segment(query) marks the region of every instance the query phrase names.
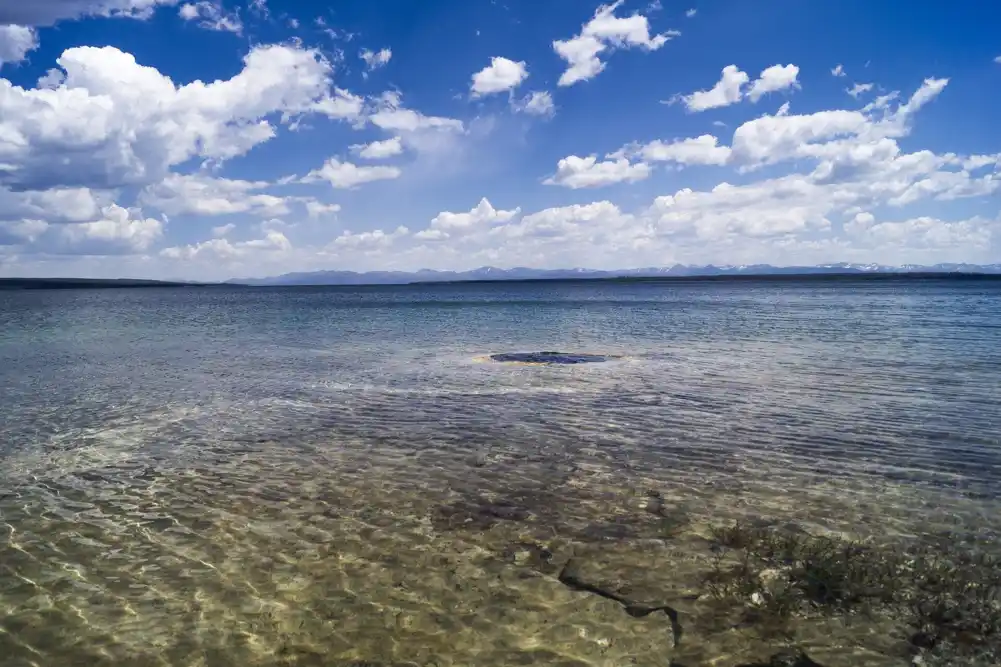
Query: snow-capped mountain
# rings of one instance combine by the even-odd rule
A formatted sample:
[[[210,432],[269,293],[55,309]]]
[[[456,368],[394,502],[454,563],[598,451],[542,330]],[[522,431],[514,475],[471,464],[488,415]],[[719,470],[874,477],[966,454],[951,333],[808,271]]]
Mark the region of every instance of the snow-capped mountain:
[[[426,269],[413,272],[389,271],[356,272],[352,271],[323,271],[303,273],[292,273],[261,279],[231,280],[232,284],[255,285],[368,285],[443,282],[547,280],[727,276],[774,276],[838,274],[940,273],[1001,274],[1001,264],[978,265],[966,264],[938,264],[930,266],[907,265],[896,267],[874,264],[837,263],[814,266],[800,266],[778,267],[770,265],[706,266],[680,265],[619,270],[596,270],[584,268],[556,269],[536,269],[521,267],[506,269],[488,266],[466,271],[442,271]]]

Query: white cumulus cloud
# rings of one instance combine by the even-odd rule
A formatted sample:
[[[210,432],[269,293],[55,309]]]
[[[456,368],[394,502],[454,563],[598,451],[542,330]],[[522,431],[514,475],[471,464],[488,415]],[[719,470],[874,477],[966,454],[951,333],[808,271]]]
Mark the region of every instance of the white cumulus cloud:
[[[253,182],[212,177],[202,174],[170,174],[160,182],[144,189],[140,196],[140,202],[145,206],[153,207],[171,216],[188,214],[210,216],[244,213],[262,217],[275,217],[289,214],[289,199],[262,192],[271,184],[264,182]]]
[[[475,97],[504,92],[508,92],[519,86],[528,76],[526,63],[522,61],[514,61],[504,57],[492,57],[490,65],[473,74],[470,88],[471,94]]]
[[[57,224],[92,221],[100,215],[101,209],[113,203],[112,198],[106,193],[91,190],[87,188],[70,188],[56,187],[51,189],[41,190],[13,191],[0,187],[0,221],[14,221],[22,219],[38,219]]]
[[[558,85],[565,86],[592,79],[603,71],[606,65],[598,56],[611,49],[626,49],[638,47],[648,51],[659,50],[667,41],[681,34],[675,30],[651,36],[648,18],[638,13],[625,17],[617,17],[614,12],[623,4],[623,0],[618,0],[612,4],[599,6],[592,19],[582,27],[580,34],[568,40],[558,40],[553,42],[554,51],[567,63],[567,68],[558,80]]]
[[[867,94],[863,102],[818,110],[808,101],[767,113],[727,122],[736,130],[651,140],[650,127],[636,122],[637,141],[605,156],[566,152],[544,183],[577,191],[548,193],[560,199],[578,199],[584,189],[645,181],[626,201],[662,183],[678,183],[624,209],[616,202],[583,200],[571,206],[496,207],[490,202],[526,187],[525,201],[537,201],[540,172],[524,174],[524,181],[493,181],[493,175],[514,173],[513,151],[526,149],[519,132],[531,124],[492,116],[464,121],[406,108],[398,91],[360,97],[334,83],[337,58],[294,44],[252,47],[228,78],[178,81],[112,47],[73,47],[63,53],[33,86],[0,79],[0,274],[49,274],[56,260],[60,270],[192,276],[265,275],[317,268],[455,268],[482,265],[589,266],[603,268],[690,263],[997,260],[1001,218],[992,212],[1001,189],[1001,155],[986,149],[966,154],[921,149],[921,110],[947,91],[949,79],[929,77],[910,93]],[[594,77],[615,48],[659,49],[671,34],[652,35],[645,16],[616,17],[617,3],[600,8],[567,47],[592,56],[568,60],[563,76],[575,81]],[[800,69],[793,64],[775,64],[753,79],[732,64],[712,88],[676,98],[695,112],[798,89]],[[528,92],[526,63],[497,58],[470,82],[475,96],[509,92],[507,102],[515,113],[554,116],[553,94],[543,90]],[[140,16],[167,4],[193,22],[210,21],[215,2],[65,2],[70,15]],[[441,192],[436,181],[457,174],[453,187],[496,186],[471,209],[435,206],[413,233],[405,226]],[[31,53],[44,17],[34,16],[0,26],[0,60],[12,65]],[[230,161],[277,137],[307,150],[262,154],[263,160]],[[403,181],[343,195],[345,214],[327,186],[342,190],[393,178]],[[847,79],[837,86],[859,99],[877,86]],[[292,157],[311,161],[295,176],[274,180]],[[315,116],[351,121],[327,135]],[[407,155],[407,180],[392,162],[367,162]],[[341,130],[370,132],[361,139],[341,141]],[[690,176],[676,172],[694,166],[710,167]],[[319,156],[309,151],[338,140]],[[544,129],[560,132],[559,118]],[[573,136],[588,141],[587,126]],[[244,4],[239,11],[263,13]]]
[[[334,215],[341,210],[341,206],[338,204],[328,204],[313,200],[306,202],[306,207],[307,213],[310,218],[317,218]]]
[[[749,82],[749,76],[735,65],[729,65],[723,68],[720,80],[711,88],[707,90],[697,91],[681,98],[689,111],[698,112],[734,104],[743,99],[742,87]]]
[[[599,162],[596,156],[580,157],[572,155],[560,160],[555,174],[544,181],[545,184],[562,186],[574,189],[601,187],[618,183],[639,181],[648,178],[651,168],[645,163],[631,163],[627,158],[618,158]]]
[[[483,204],[459,219],[463,234],[444,233],[439,221],[414,235],[416,241],[436,241],[424,255],[418,247],[392,246],[392,258],[414,257],[423,264],[467,262],[503,265],[587,266],[609,268],[665,264],[678,260],[688,263],[779,262],[793,252],[796,262],[867,261],[896,262],[984,257],[991,247],[997,220],[964,217],[957,219],[923,217],[879,220],[867,211],[883,207],[903,207],[918,202],[985,196],[1001,191],[1001,176],[995,171],[999,155],[937,155],[929,151],[902,152],[895,139],[909,133],[916,112],[943,91],[946,81],[929,78],[904,103],[867,112],[834,109],[799,116],[786,110],[746,122],[737,129],[731,150],[712,135],[626,146],[607,162],[587,161],[584,166],[564,168],[564,177],[577,176],[600,164],[628,164],[627,157],[650,163],[759,165],[785,163],[803,165],[805,171],[737,184],[725,181],[705,189],[683,188],[630,215],[609,201],[553,208],[486,224],[465,224],[480,211],[491,211]],[[574,158],[569,165],[581,164],[585,158]]]
[[[799,68],[793,64],[786,65],[774,65],[762,71],[759,78],[753,82],[746,96],[753,102],[757,102],[763,95],[783,90],[799,88],[798,78]]]
[[[642,145],[631,145],[612,155],[618,157],[630,157],[639,158],[646,162],[672,162],[685,165],[723,165],[729,161],[731,153],[730,146],[720,145],[717,137],[707,134],[701,136],[668,142],[658,140]]]
[[[400,137],[393,137],[386,140],[376,141],[366,144],[351,145],[351,151],[360,157],[366,159],[383,159],[401,154],[403,151],[402,141]]]
[[[262,238],[234,242],[224,237],[230,231],[226,229],[226,234],[193,245],[167,247],[160,251],[160,256],[167,259],[184,261],[203,260],[229,262],[250,256],[257,256],[288,253],[293,247],[290,241],[282,232],[275,230],[268,230]]]
[[[326,181],[333,187],[337,189],[352,189],[362,184],[380,180],[390,180],[398,178],[401,174],[401,170],[395,167],[387,166],[358,166],[349,162],[343,162],[335,158],[329,158],[322,167],[311,172],[301,180],[307,183],[321,181]]]
[[[458,213],[443,211],[434,218],[428,228],[416,234],[417,238],[425,240],[443,240],[454,236],[477,231],[482,232],[511,220],[520,214],[520,209],[506,210],[498,210],[493,207],[487,198],[482,198],[478,205],[468,212]]]
[[[727,66],[722,70],[720,79],[712,88],[685,95],[676,96],[671,102],[681,99],[689,111],[700,112],[715,108],[733,105],[741,101],[745,96],[755,103],[763,96],[769,93],[799,87],[798,78],[799,69],[795,64],[774,65],[763,70],[759,78],[751,82],[749,75],[734,65]]]
[[[145,251],[163,235],[163,225],[160,220],[142,217],[139,211],[131,211],[115,204],[104,209],[99,219],[93,221],[63,226],[60,230],[67,246],[62,249],[75,253],[100,255],[111,254],[129,254]]]
[[[880,246],[906,245],[915,248],[931,249],[938,252],[950,248],[983,247],[988,245],[992,236],[993,221],[975,217],[970,219],[955,221],[947,221],[928,216],[896,221],[885,221],[863,225],[854,225],[851,231],[858,240]]]
[[[504,242],[503,248],[519,248],[523,262],[532,263],[532,258],[547,256],[564,266],[608,266],[609,256],[629,247],[635,248],[645,234],[644,225],[631,215],[624,213],[614,204],[606,200],[587,204],[548,208],[525,216],[520,220],[499,228],[493,232],[493,240]]]
[[[16,25],[0,25],[0,67],[6,64],[18,63],[25,59],[28,53],[38,47],[37,31],[33,27]]]
[[[17,140],[0,142],[0,184],[26,189],[41,189],[57,185],[111,188],[162,181],[171,167],[195,158],[225,160],[238,156],[275,137],[276,129],[269,117],[280,113],[285,120],[307,113],[324,113],[323,103],[331,97],[331,65],[315,51],[289,46],[263,46],[253,48],[244,59],[243,70],[230,79],[204,83],[199,80],[179,87],[154,68],[138,64],[133,56],[112,47],[78,47],[67,50],[57,61],[64,75],[61,84],[54,89],[24,89],[0,78],[0,135]]]
[[[409,235],[409,229],[403,225],[390,232],[386,232],[380,229],[357,233],[346,231],[334,239],[330,246],[329,250],[347,249],[358,252],[369,252],[386,248]]]
[[[551,93],[544,91],[533,91],[522,99],[512,101],[513,107],[516,111],[532,115],[541,116],[554,116],[556,109]]]

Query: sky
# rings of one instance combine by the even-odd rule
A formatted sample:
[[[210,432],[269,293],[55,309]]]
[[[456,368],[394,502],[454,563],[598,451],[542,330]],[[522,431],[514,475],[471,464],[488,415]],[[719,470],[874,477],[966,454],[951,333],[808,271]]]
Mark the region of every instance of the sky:
[[[481,266],[619,269],[694,264],[1001,263],[1001,3],[760,0],[623,0],[605,4],[576,0],[0,0],[0,276],[135,277],[211,280],[319,270],[464,270]]]

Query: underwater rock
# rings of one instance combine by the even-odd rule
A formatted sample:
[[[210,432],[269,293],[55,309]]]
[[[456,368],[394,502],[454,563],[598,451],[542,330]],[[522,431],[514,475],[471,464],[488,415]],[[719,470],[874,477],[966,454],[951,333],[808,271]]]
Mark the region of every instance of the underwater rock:
[[[644,525],[637,522],[631,517],[617,517],[600,523],[591,523],[579,528],[573,529],[567,531],[571,536],[583,542],[591,542],[618,541],[630,539],[637,539],[643,536],[642,529]]]
[[[564,566],[557,578],[564,585],[574,590],[591,593],[616,602],[622,605],[627,614],[635,618],[642,618],[659,611],[663,612],[671,622],[673,644],[676,648],[680,643],[683,633],[678,611],[668,604],[656,604],[652,605],[637,603],[613,589],[602,584],[585,580],[576,566],[574,559],[570,559]]]
[[[661,493],[655,490],[647,490],[644,506],[646,512],[660,518],[658,529],[662,537],[666,538],[675,537],[690,524],[689,513],[685,507],[668,507]]]
[[[432,519],[432,523],[437,530],[471,529],[478,530],[488,530],[500,521],[523,521],[529,518],[532,514],[529,510],[519,505],[503,501],[493,502],[485,500],[479,503],[460,502],[455,504],[439,507]]]
[[[690,523],[689,515],[682,509],[661,507],[651,510],[647,508],[648,514],[615,516],[602,521],[561,529],[563,533],[583,543],[613,543],[628,540],[659,539],[668,539],[677,537]]]
[[[506,363],[550,364],[571,365],[589,363],[599,363],[614,358],[604,355],[547,351],[539,352],[513,353],[504,353],[494,354],[490,356],[491,361]]]
[[[739,667],[823,667],[820,664],[813,660],[804,652],[800,650],[784,650],[775,654],[766,662],[751,663],[738,666]]]
[[[546,575],[555,576],[558,572],[561,566],[556,553],[548,546],[540,542],[523,541],[505,546],[500,555],[506,561],[520,567]]]
[[[343,663],[342,667],[419,667],[417,663],[409,662],[398,662],[388,663],[363,660],[364,661],[355,661]]]
[[[665,505],[663,497],[659,491],[653,490],[647,490],[646,494],[646,500],[643,504],[643,508],[649,513],[656,515],[661,515],[665,510]]]

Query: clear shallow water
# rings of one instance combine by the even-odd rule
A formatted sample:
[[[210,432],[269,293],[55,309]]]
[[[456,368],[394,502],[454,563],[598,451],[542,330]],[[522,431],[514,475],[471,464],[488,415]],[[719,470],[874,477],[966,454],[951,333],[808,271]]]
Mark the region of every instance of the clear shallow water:
[[[591,665],[742,664],[769,656],[780,644],[803,647],[821,664],[909,664],[900,629],[806,620],[781,642],[746,628],[719,628],[720,611],[699,597],[710,526],[738,519],[792,521],[812,532],[861,537],[935,538],[991,545],[1001,525],[1001,282],[843,281],[489,285],[371,288],[74,291],[0,294],[0,652],[15,664],[256,665]],[[625,582],[636,597],[677,607],[687,632],[678,646],[666,615],[632,618],[613,600],[565,586],[556,570],[570,559],[594,578]],[[606,363],[564,367],[504,365],[483,360],[491,353],[552,349],[622,356]]]

